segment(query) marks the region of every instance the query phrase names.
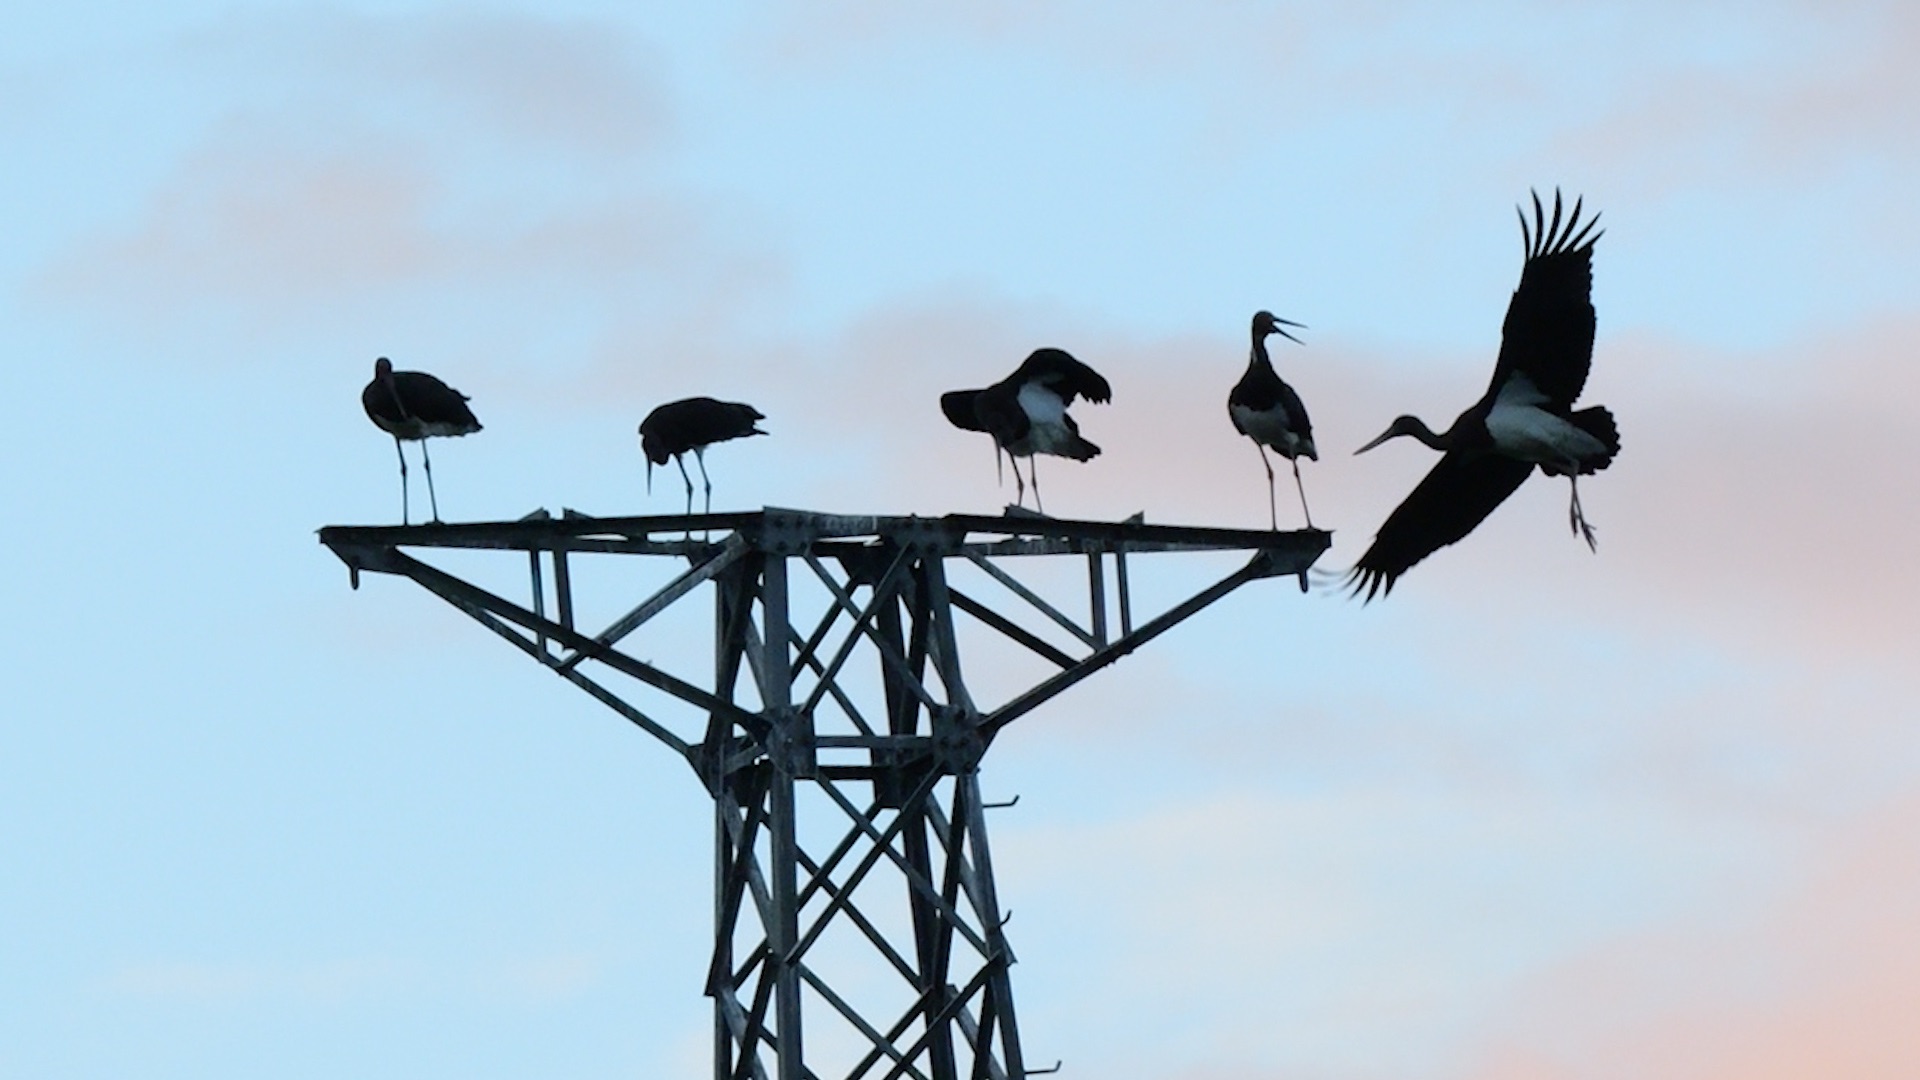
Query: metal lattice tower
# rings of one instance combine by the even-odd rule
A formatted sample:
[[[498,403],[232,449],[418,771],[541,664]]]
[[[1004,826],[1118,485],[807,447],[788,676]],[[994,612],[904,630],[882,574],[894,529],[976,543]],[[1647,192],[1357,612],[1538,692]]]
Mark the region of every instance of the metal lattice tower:
[[[997,1080],[1035,1075],[1024,1063],[1007,970],[1013,961],[994,884],[978,770],[987,747],[1008,724],[1244,584],[1264,577],[1305,574],[1331,541],[1324,531],[1282,533],[1014,517],[950,516],[940,518],[845,516],[770,509],[757,513],[599,519],[540,511],[517,522],[321,529],[321,539],[351,570],[401,575],[422,585],[683,756],[714,801],[714,945],[704,987],[714,1006],[714,1078]],[[1143,552],[1251,552],[1249,563],[1136,625],[1128,558]],[[641,631],[711,584],[712,688],[634,653]],[[1049,673],[997,704],[978,705],[963,675],[956,612],[1000,642],[1039,659]],[[615,587],[617,618],[591,633],[575,623],[589,561],[641,557],[666,582],[651,591]],[[448,549],[524,552],[531,598],[523,605],[426,562],[403,548],[473,561]],[[877,690],[851,680],[856,655],[880,675]],[[1077,603],[1063,606],[1042,596],[1064,578]],[[1087,572],[1061,575],[1058,557],[1084,558]],[[757,708],[738,701],[744,667]]]

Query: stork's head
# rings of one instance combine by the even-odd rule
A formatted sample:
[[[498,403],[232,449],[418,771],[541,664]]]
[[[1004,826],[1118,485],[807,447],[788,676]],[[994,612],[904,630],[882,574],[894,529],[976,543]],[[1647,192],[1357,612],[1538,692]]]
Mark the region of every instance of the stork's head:
[[[1257,342],[1272,334],[1277,333],[1297,343],[1301,343],[1299,339],[1283,328],[1289,326],[1305,329],[1303,324],[1279,318],[1267,311],[1261,309],[1253,317],[1251,329],[1253,339]]]
[[[1397,417],[1383,434],[1372,440],[1355,451],[1356,456],[1399,436],[1411,436],[1435,449],[1446,449],[1440,436],[1436,436],[1426,424],[1418,418],[1410,415],[1402,415]]]
[[[392,361],[385,357],[378,357],[375,363],[375,379],[384,381],[391,380],[393,373]]]
[[[651,493],[651,472],[654,465],[664,465],[671,456],[662,444],[651,434],[646,431],[644,423],[639,430],[643,454],[647,462],[646,472],[648,493]]]

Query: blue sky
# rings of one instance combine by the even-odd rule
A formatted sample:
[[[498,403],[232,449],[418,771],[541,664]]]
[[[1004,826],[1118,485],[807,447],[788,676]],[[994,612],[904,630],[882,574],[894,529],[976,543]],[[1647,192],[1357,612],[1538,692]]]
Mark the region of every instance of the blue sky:
[[[17,12],[0,51],[0,324],[12,706],[0,735],[1,1073],[25,1076],[689,1076],[704,1069],[708,816],[692,779],[660,749],[412,585],[375,578],[353,593],[314,528],[396,520],[392,449],[355,401],[379,354],[469,392],[487,431],[436,450],[449,519],[675,510],[672,480],[647,495],[633,425],[658,402],[697,392],[755,402],[773,436],[711,454],[718,507],[798,506],[841,512],[990,512],[1003,502],[978,443],[938,420],[937,393],[998,378],[1037,344],[1066,346],[1114,381],[1115,403],[1080,415],[1102,458],[1047,468],[1048,508],[1062,515],[1258,527],[1262,473],[1222,414],[1258,307],[1311,327],[1278,361],[1312,408],[1324,452],[1305,484],[1344,568],[1430,462],[1415,445],[1349,455],[1401,411],[1443,423],[1482,391],[1521,256],[1513,204],[1558,184],[1604,214],[1593,289],[1601,327],[1587,396],[1620,416],[1623,456],[1582,490],[1602,543],[1597,557],[1564,532],[1565,491],[1539,480],[1371,607],[1272,583],[1244,591],[1008,732],[987,764],[987,789],[1023,799],[993,821],[1028,1056],[1117,1080],[1913,1076],[1920,769],[1915,708],[1920,576],[1903,556],[1920,482],[1904,432],[1919,396],[1917,15],[1897,3],[900,5],[852,1],[802,5],[84,4]]]

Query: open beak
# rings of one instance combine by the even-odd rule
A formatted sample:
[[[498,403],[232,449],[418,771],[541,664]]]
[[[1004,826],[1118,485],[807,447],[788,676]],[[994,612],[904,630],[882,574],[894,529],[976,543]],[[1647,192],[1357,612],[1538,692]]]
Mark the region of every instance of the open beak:
[[[1275,331],[1281,335],[1297,343],[1304,344],[1301,340],[1283,328],[1289,326],[1303,329],[1307,328],[1302,324],[1277,317],[1273,320],[1276,324]]]

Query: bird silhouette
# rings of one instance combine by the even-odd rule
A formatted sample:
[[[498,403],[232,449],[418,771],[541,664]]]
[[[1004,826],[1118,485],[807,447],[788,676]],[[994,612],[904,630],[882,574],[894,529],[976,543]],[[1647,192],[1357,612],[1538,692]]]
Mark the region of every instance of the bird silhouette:
[[[374,377],[362,391],[362,404],[371,422],[394,437],[403,487],[403,524],[410,524],[407,466],[401,441],[419,441],[427,477],[433,521],[439,523],[427,438],[464,436],[482,430],[482,426],[466,403],[470,399],[429,373],[394,370],[388,357],[377,358]]]
[[[1228,413],[1237,431],[1253,440],[1260,453],[1269,482],[1271,528],[1278,531],[1274,475],[1267,453],[1269,447],[1291,462],[1307,526],[1313,528],[1298,465],[1300,455],[1317,461],[1310,420],[1300,396],[1275,372],[1266,347],[1266,338],[1276,333],[1298,343],[1299,339],[1286,331],[1285,326],[1303,328],[1301,324],[1281,319],[1262,309],[1253,316],[1251,327],[1251,347],[1248,367],[1228,397]]]
[[[690,515],[693,486],[684,465],[684,454],[690,451],[694,454],[702,474],[705,493],[705,512],[711,513],[711,483],[704,465],[704,449],[715,443],[748,436],[769,434],[754,425],[765,416],[751,406],[741,403],[719,401],[708,397],[693,397],[664,404],[653,410],[640,424],[638,430],[647,463],[647,483],[650,492],[652,468],[673,459],[679,467],[686,485],[687,502],[686,513]]]
[[[1596,321],[1591,299],[1592,259],[1598,215],[1580,227],[1581,203],[1578,199],[1562,225],[1562,199],[1556,188],[1551,222],[1535,192],[1533,223],[1519,210],[1526,260],[1504,322],[1502,344],[1487,393],[1438,435],[1414,415],[1396,417],[1387,431],[1355,452],[1360,454],[1398,436],[1409,436],[1444,453],[1442,459],[1389,516],[1347,578],[1355,595],[1388,595],[1399,577],[1431,553],[1466,536],[1523,483],[1536,467],[1549,476],[1566,476],[1572,485],[1569,526],[1596,551],[1598,541],[1580,505],[1576,479],[1608,467],[1621,447],[1614,416],[1603,406],[1573,410],[1590,372]]]
[[[1010,376],[984,389],[952,391],[941,397],[942,410],[951,422],[962,429],[985,432],[994,438],[997,453],[1004,451],[1012,461],[1017,483],[1017,504],[1023,502],[1027,484],[1020,474],[1018,458],[1027,457],[1036,510],[1043,510],[1035,465],[1036,456],[1046,454],[1084,462],[1100,454],[1100,448],[1080,435],[1078,427],[1066,410],[1078,396],[1099,404],[1111,401],[1110,383],[1091,368],[1061,349],[1048,347],[1035,350]]]

